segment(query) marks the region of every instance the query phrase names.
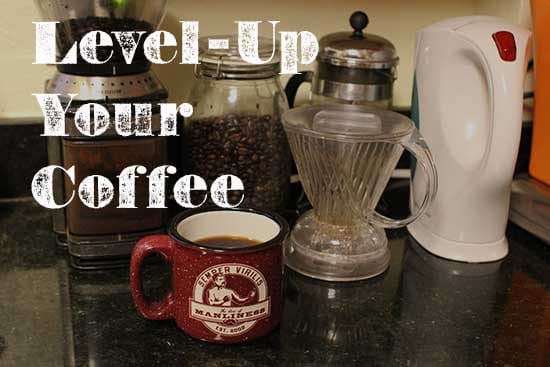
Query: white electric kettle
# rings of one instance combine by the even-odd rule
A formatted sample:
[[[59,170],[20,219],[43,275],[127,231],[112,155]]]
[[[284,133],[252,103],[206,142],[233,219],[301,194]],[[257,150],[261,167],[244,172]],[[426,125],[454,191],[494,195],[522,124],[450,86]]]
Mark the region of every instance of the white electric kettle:
[[[419,220],[408,226],[409,232],[426,249],[434,254],[448,259],[467,262],[487,262],[499,260],[507,255],[508,245],[505,234],[508,217],[511,184],[520,141],[523,101],[523,86],[530,46],[530,32],[497,17],[472,16],[445,20],[424,28],[417,33],[415,71],[415,85],[413,93],[413,119],[430,147],[438,172],[439,185],[437,194],[430,208]],[[425,189],[425,177],[413,165],[411,205],[412,212],[417,211]]]

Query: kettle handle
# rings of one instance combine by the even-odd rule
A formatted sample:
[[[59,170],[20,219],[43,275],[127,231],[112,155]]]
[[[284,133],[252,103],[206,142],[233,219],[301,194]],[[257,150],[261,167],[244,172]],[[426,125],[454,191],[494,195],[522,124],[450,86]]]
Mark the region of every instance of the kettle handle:
[[[401,142],[401,145],[413,155],[420,164],[426,176],[427,189],[418,210],[407,218],[403,219],[391,219],[380,214],[375,211],[368,221],[375,225],[384,228],[398,228],[403,227],[411,223],[426,212],[429,206],[434,199],[437,192],[438,182],[437,173],[432,155],[424,139],[418,130],[414,128],[414,131],[408,140]],[[415,177],[411,175],[411,181]]]
[[[290,108],[294,108],[295,99],[296,95],[301,84],[305,82],[311,82],[314,73],[310,71],[306,71],[292,76],[287,83],[285,87],[285,92],[288,102]]]
[[[507,23],[499,24],[497,28],[493,23],[487,22],[470,23],[459,30],[460,36],[471,43],[473,54],[483,71],[488,88],[490,103],[489,107],[490,116],[488,121],[489,137],[477,180],[477,184],[481,187],[491,187],[495,190],[489,199],[493,199],[493,209],[486,212],[508,212],[508,206],[505,194],[509,189],[515,167],[521,134],[523,106],[523,89],[528,56],[531,48],[531,32],[525,29]],[[499,34],[508,35],[508,42],[513,42],[513,48],[505,48],[499,40]],[[507,220],[507,215],[502,215],[501,220],[505,227]],[[503,195],[496,195],[497,191]]]

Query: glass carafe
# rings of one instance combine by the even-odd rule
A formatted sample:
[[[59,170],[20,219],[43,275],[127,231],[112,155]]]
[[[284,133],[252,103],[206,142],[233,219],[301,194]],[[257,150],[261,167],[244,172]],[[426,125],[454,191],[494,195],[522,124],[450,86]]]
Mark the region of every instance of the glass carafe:
[[[319,50],[315,71],[309,71],[294,75],[288,82],[285,89],[290,107],[294,107],[294,102],[299,86],[305,82],[311,83],[311,89],[309,99],[310,104],[354,104],[386,109],[390,109],[392,105],[393,85],[397,77],[397,65],[399,61],[395,47],[390,41],[380,36],[364,32],[369,23],[369,18],[365,12],[357,11],[351,15],[349,22],[354,31],[347,31],[328,34],[321,38],[319,42]]]
[[[390,256],[384,229],[405,226],[413,221],[426,210],[433,199],[437,188],[436,170],[428,148],[411,120],[395,112],[352,105],[320,105],[293,109],[283,115],[283,123],[305,192],[314,209],[298,219],[285,248],[285,260],[288,266],[305,275],[331,281],[351,281],[369,278],[383,272],[388,267]],[[426,173],[427,190],[419,211],[404,220],[395,220],[382,216],[374,210],[404,149],[410,150]]]

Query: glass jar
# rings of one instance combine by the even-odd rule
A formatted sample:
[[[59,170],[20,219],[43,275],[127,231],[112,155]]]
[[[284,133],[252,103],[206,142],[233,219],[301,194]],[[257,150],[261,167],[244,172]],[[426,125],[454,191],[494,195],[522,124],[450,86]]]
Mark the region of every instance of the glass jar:
[[[239,55],[236,36],[218,36],[209,38],[226,39],[229,43],[229,48],[222,50],[208,50],[208,39],[202,37],[199,41],[200,63],[195,70],[197,80],[189,98],[194,108],[193,116],[185,121],[184,143],[185,159],[188,172],[203,177],[209,186],[218,176],[229,174],[239,177],[244,183],[244,202],[240,205],[267,210],[281,211],[285,207],[289,187],[291,160],[290,152],[281,121],[281,114],[288,109],[287,101],[278,77],[280,62],[276,46],[268,39],[259,38],[259,56],[263,61],[273,56],[269,61],[261,65],[250,64],[242,60]],[[243,192],[230,192],[229,200],[234,206]]]

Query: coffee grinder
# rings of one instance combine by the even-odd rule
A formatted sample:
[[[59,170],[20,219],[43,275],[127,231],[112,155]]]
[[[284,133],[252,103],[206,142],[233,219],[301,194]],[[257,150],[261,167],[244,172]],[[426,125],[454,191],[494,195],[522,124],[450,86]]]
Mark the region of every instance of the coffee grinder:
[[[72,45],[90,31],[140,31],[145,32],[141,37],[132,63],[127,64],[119,46],[98,49],[98,58],[106,59],[113,50],[112,58],[106,64],[88,64],[79,57],[77,64],[66,65],[58,64],[57,71],[51,79],[46,82],[45,92],[59,94],[63,105],[69,103],[69,93],[78,94],[73,99],[66,114],[66,137],[48,137],[48,156],[50,165],[75,166],[76,179],[73,185],[59,170],[54,182],[56,201],[61,202],[89,175],[103,175],[114,183],[118,182],[117,175],[125,168],[131,165],[144,165],[149,172],[154,168],[167,163],[167,138],[157,136],[160,129],[159,103],[167,99],[167,91],[150,69],[150,64],[143,52],[143,42],[148,34],[156,29],[164,17],[166,0],[41,0],[36,3],[45,20],[58,22],[56,32],[58,59],[65,55]],[[103,209],[92,209],[85,206],[76,198],[64,209],[52,211],[53,227],[59,245],[67,246],[73,267],[85,269],[125,266],[137,239],[146,235],[163,232],[166,214],[164,209],[147,209],[148,178],[142,175],[135,180],[136,209],[118,209],[116,199]],[[111,125],[108,131],[97,137],[84,136],[75,126],[74,115],[79,106],[93,102],[101,104],[114,116],[113,103],[140,103],[153,105],[152,111],[140,111],[146,116],[151,115],[153,137],[120,137]],[[132,109],[132,117],[137,116],[139,112]],[[115,199],[119,195],[115,184]],[[134,32],[134,41],[138,39]]]

